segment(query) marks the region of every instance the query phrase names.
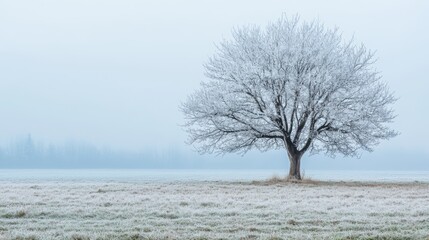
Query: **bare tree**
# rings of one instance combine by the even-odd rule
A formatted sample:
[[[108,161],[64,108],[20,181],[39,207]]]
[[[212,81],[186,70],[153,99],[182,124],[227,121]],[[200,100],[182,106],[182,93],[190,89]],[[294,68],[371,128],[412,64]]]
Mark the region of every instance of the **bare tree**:
[[[328,29],[319,22],[301,22],[298,17],[292,19],[282,16],[277,22],[270,24],[264,29],[254,26],[238,28],[232,32],[232,40],[225,40],[218,45],[216,54],[204,65],[208,79],[201,84],[201,89],[191,95],[181,107],[186,117],[186,128],[190,136],[190,141],[203,153],[246,152],[253,148],[265,151],[271,149],[286,148],[290,163],[289,179],[301,179],[300,170],[301,157],[308,151],[315,153],[323,151],[331,155],[338,153],[348,156],[357,156],[360,149],[369,151],[383,139],[388,139],[398,134],[385,126],[395,118],[390,106],[396,100],[380,77],[374,66],[374,54],[362,45],[356,46],[352,41],[344,42],[337,29]]]

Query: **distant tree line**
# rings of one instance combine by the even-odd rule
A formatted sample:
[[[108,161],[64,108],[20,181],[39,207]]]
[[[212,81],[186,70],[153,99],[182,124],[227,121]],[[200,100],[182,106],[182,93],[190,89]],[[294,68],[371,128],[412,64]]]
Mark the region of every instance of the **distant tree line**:
[[[34,140],[30,135],[18,139],[5,146],[0,146],[0,167],[3,168],[94,168],[116,168],[121,167],[132,168],[136,167],[143,168],[151,168],[178,167],[177,164],[183,164],[185,156],[177,150],[173,149],[161,152],[152,150],[132,151],[126,151],[114,150],[107,147],[101,148],[87,143],[77,142],[71,142],[60,144],[46,144]]]

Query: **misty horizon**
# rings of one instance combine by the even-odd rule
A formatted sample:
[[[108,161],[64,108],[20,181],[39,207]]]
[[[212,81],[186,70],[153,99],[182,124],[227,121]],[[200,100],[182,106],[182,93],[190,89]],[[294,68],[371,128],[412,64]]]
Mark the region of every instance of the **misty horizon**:
[[[139,150],[125,150],[109,146],[97,146],[87,142],[72,140],[56,143],[45,143],[29,134],[11,140],[9,144],[0,146],[0,168],[15,168],[26,169],[30,168],[43,169],[112,169],[116,168],[123,169],[131,168],[152,169],[275,169],[282,170],[286,169],[289,163],[283,150],[278,150],[265,152],[251,151],[244,155],[236,154],[214,155],[202,155],[192,150],[186,151],[174,146],[163,149],[143,148]],[[363,153],[360,158],[344,157],[332,158],[320,155],[312,155],[306,156],[303,162],[303,168],[309,170],[375,170],[408,171],[429,170],[429,164],[425,159],[423,154],[416,153],[409,162],[409,167],[402,166],[401,158],[410,157],[402,155],[398,151],[387,153]],[[385,156],[390,156],[386,160]]]

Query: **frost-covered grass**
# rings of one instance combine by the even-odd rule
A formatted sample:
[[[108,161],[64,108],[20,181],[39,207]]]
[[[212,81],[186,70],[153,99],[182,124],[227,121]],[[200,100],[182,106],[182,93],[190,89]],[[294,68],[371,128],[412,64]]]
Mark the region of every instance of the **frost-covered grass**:
[[[304,184],[286,183],[281,181],[261,182],[206,182],[202,181],[160,182],[57,182],[52,181],[30,182],[0,181],[0,239],[193,239],[429,239],[429,185],[424,183],[353,183],[309,182]]]

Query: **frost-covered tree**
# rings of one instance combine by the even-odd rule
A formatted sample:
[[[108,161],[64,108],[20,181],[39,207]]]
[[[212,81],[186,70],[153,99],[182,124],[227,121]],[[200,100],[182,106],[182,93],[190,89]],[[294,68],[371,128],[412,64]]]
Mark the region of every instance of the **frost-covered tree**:
[[[316,153],[322,151],[332,156],[338,153],[348,156],[357,156],[361,149],[369,151],[383,139],[389,139],[397,134],[386,126],[395,116],[390,106],[396,99],[382,80],[374,65],[374,54],[362,45],[356,46],[353,41],[344,42],[337,29],[329,29],[319,22],[301,22],[298,17],[291,19],[283,16],[278,21],[268,25],[265,29],[255,26],[240,27],[232,31],[232,40],[225,40],[217,46],[217,51],[205,65],[207,80],[202,82],[201,89],[192,94],[181,107],[187,120],[185,125],[191,141],[201,153],[245,152],[254,148],[264,151],[271,149],[285,148],[290,162],[289,179],[301,179],[300,170],[300,162],[304,152]]]

